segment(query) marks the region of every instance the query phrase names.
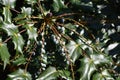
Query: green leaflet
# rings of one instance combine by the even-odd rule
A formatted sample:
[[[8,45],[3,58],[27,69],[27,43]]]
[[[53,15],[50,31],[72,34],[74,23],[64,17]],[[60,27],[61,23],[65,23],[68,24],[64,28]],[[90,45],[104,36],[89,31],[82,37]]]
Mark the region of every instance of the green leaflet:
[[[25,59],[24,55],[22,55],[18,57],[13,61],[13,65],[14,64],[18,66],[26,63],[26,57]]]
[[[80,4],[81,0],[70,0],[70,2],[74,4],[75,3],[76,4]]]
[[[11,23],[11,17],[12,15],[10,11],[9,7],[3,7],[3,12],[4,18],[4,22],[9,23]]]
[[[52,5],[54,9],[54,11],[58,12],[59,10],[66,7],[64,4],[64,1],[60,0],[53,0],[53,4]]]
[[[60,76],[65,79],[68,80],[72,80],[72,78],[70,76],[70,71],[66,70],[58,70]]]
[[[73,61],[73,63],[79,58],[82,52],[80,45],[80,44],[75,43],[74,41],[70,41],[70,42],[67,46],[68,50],[70,54],[70,56]]]
[[[36,40],[34,41],[38,40],[36,39],[38,35],[37,32],[37,28],[34,27],[33,24],[27,24],[29,25],[25,25],[26,30],[27,28],[27,33],[29,37],[30,40]]]
[[[90,78],[94,71],[95,73],[96,69],[96,68],[93,62],[93,61],[86,57],[84,57],[81,61],[81,66],[79,70],[81,75],[81,76],[80,80],[90,80]]]
[[[29,6],[28,8],[22,7],[24,8],[20,8],[22,9],[22,13],[26,16],[30,16],[32,11],[32,10]]]
[[[10,55],[8,51],[8,49],[5,43],[1,43],[0,41],[0,55],[1,59],[4,63],[4,70],[6,66],[9,62]]]
[[[32,80],[31,75],[27,72],[23,71],[25,70],[20,69],[16,71],[8,75],[8,76],[7,80]]]
[[[85,57],[81,59],[81,66],[79,70],[77,71],[80,71],[81,75],[81,76],[80,80],[90,80],[90,77],[94,74],[92,73],[97,72],[95,71],[99,69],[96,68],[103,66],[107,65],[105,64],[110,64],[111,62],[111,60],[106,56],[102,54],[91,54],[89,58],[86,56]],[[106,75],[107,72],[104,72],[102,73]],[[97,76],[97,75],[96,74],[96,76]],[[95,80],[95,79],[94,78],[94,80]],[[101,80],[101,79],[100,78],[100,80]]]
[[[115,80],[110,74],[106,68],[105,70],[104,70],[100,73],[98,73],[98,72],[93,75],[92,80]]]
[[[57,78],[58,77],[58,73],[55,67],[49,67],[38,77],[39,78],[35,80],[53,80]]]
[[[16,0],[2,0],[3,4],[4,5],[8,7],[14,8],[15,6],[15,4]]]
[[[12,37],[13,41],[14,45],[15,45],[15,49],[21,53],[22,53],[22,49],[24,44],[24,41],[21,35],[18,33],[19,34],[14,34],[13,39]]]
[[[15,33],[18,33],[17,25],[16,27],[13,23],[10,24],[4,23],[2,27],[2,29],[3,29],[7,32],[8,36],[14,36]]]
[[[22,37],[18,32],[18,30],[17,25],[16,27],[13,23],[11,24],[4,23],[2,27],[2,29],[4,29],[7,33],[8,35],[12,37],[13,42],[15,46],[15,49],[21,53],[22,53],[22,49],[24,44],[24,41]]]

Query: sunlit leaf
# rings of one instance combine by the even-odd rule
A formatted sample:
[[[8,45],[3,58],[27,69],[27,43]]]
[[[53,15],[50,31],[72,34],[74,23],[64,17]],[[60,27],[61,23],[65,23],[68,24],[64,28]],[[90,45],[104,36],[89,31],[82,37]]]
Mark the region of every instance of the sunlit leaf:
[[[24,44],[24,41],[22,37],[19,33],[17,34],[15,33],[12,39],[13,39],[13,42],[15,46],[15,49],[21,53],[22,53],[22,49]]]
[[[91,75],[92,77],[93,72],[95,72],[97,70],[93,62],[90,58],[84,57],[81,61],[81,66],[79,70],[80,72],[81,77],[80,80],[90,80]]]
[[[10,6],[12,8],[14,8],[16,0],[2,0],[3,4],[4,5],[9,7]]]
[[[0,57],[1,59],[4,63],[4,70],[6,66],[9,62],[10,55],[7,47],[5,43],[1,43],[0,41]]]
[[[29,39],[33,40],[37,40],[36,39],[38,35],[37,34],[37,29],[32,25],[34,24],[30,24],[25,26],[27,29],[27,33],[29,37]]]
[[[3,19],[1,15],[0,17],[0,23],[4,22],[3,21]]]
[[[70,54],[70,56],[74,63],[76,60],[76,58],[77,60],[80,56],[82,52],[81,49],[80,44],[75,43],[74,41],[69,41],[71,42],[67,45],[68,51]]]
[[[39,77],[39,78],[35,80],[49,80],[56,79],[58,75],[58,73],[55,67],[48,67]]]
[[[26,15],[24,16],[30,16],[32,11],[33,10],[29,7],[27,8],[23,7],[22,9],[22,13]]]
[[[23,71],[25,70],[20,69],[8,75],[8,79],[6,80],[32,80],[31,75],[27,72]]]
[[[12,15],[9,8],[7,7],[3,7],[3,12],[4,18],[4,22],[11,23],[11,17]]]
[[[111,58],[109,56],[101,54],[94,54],[90,55],[90,57],[93,61],[95,65],[110,64],[111,62]]]
[[[17,25],[16,27],[14,24],[10,24],[4,23],[2,27],[7,33],[9,36],[13,36],[15,34],[13,33],[18,33]]]
[[[79,70],[81,73],[82,71],[81,78],[80,80],[90,80],[90,76],[94,75],[93,74],[93,72],[94,72],[98,69],[96,67],[100,66],[98,67],[102,66],[106,64],[110,64],[111,62],[111,60],[106,56],[102,54],[91,54],[90,57],[85,57],[82,59],[81,60],[81,66]]]
[[[95,80],[115,80],[110,74],[107,70],[104,70],[100,73],[98,73],[98,72],[93,75],[92,79]]]

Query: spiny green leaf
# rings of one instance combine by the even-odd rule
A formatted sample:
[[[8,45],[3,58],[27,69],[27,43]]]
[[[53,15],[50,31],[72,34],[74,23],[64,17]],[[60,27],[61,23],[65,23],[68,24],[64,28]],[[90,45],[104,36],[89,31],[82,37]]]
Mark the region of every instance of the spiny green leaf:
[[[25,64],[26,62],[26,60],[24,56],[22,55],[20,56],[13,61],[13,65],[14,64],[18,66],[22,64]]]
[[[23,71],[25,70],[20,69],[16,71],[8,75],[8,76],[7,80],[32,80],[31,75],[27,72]]]
[[[29,37],[29,39],[33,40],[37,40],[36,39],[38,35],[37,34],[37,29],[32,25],[34,24],[30,24],[25,26],[27,29],[27,33]]]
[[[3,10],[4,22],[9,23],[11,23],[11,17],[12,15],[9,8],[7,7],[3,7]]]
[[[2,60],[4,63],[4,70],[6,66],[9,62],[10,55],[7,47],[5,43],[1,43],[0,41],[0,56]]]
[[[81,45],[76,43],[73,41],[69,41],[71,42],[67,45],[68,51],[70,54],[70,56],[74,63],[78,58],[79,58],[82,52],[80,46]]]
[[[2,29],[4,29],[7,33],[9,36],[13,36],[15,34],[13,33],[18,33],[17,25],[16,27],[14,24],[10,24],[4,23],[2,27]]]
[[[26,15],[24,16],[30,16],[32,11],[33,10],[29,7],[27,8],[23,7],[22,9],[22,13]]]
[[[54,9],[54,11],[58,12],[59,10],[66,7],[64,4],[64,1],[62,0],[53,0],[53,5],[52,5]]]
[[[96,69],[96,68],[93,62],[90,58],[84,57],[85,58],[81,59],[81,66],[79,70],[81,74],[81,76],[80,80],[90,80],[90,78],[94,71],[95,73]]]
[[[10,6],[12,8],[16,7],[15,6],[15,4],[16,0],[2,0],[3,4],[4,5],[9,7]]]
[[[98,72],[93,75],[92,80],[115,80],[110,74],[107,70],[104,70],[100,73],[98,73]]]
[[[39,77],[39,78],[35,80],[53,80],[57,78],[58,77],[58,73],[55,67],[48,67]]]
[[[60,70],[58,71],[60,76],[65,79],[72,80],[72,78],[70,76],[70,71],[64,70]]]
[[[106,64],[110,64],[111,60],[104,55],[102,54],[90,54],[90,56],[88,57],[85,56],[82,60],[81,58],[81,65],[79,70],[82,74],[81,75],[81,79],[79,80],[90,80],[90,78],[93,74],[93,72],[94,72],[97,70],[96,67],[100,66],[98,67],[105,65]]]
[[[19,33],[17,34],[15,33],[12,39],[13,39],[13,42],[15,46],[15,49],[21,53],[22,53],[22,49],[24,44],[24,41],[22,37]]]
[[[109,56],[101,54],[91,54],[90,57],[93,61],[95,65],[110,64],[111,62],[111,60]]]

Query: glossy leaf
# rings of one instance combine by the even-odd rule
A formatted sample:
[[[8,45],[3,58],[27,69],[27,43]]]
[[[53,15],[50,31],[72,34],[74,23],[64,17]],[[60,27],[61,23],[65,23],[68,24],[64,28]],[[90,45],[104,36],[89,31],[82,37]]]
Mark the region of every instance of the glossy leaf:
[[[100,73],[95,73],[92,78],[94,80],[115,80],[110,74],[107,70],[104,70]]]
[[[10,6],[12,8],[16,7],[15,6],[15,4],[16,0],[2,0],[3,4],[4,5],[9,7]]]
[[[18,33],[17,25],[16,27],[14,24],[10,24],[4,23],[2,27],[7,33],[9,36],[14,36],[15,33]]]
[[[70,56],[74,63],[78,58],[79,58],[82,52],[81,49],[80,44],[75,43],[74,41],[69,41],[71,42],[67,45],[68,51],[70,54]]]
[[[34,40],[36,41],[37,35],[38,37],[37,30],[33,25],[34,24],[30,24],[25,26],[27,30],[27,33],[29,37],[29,39]]]
[[[92,62],[96,65],[100,65],[105,64],[103,65],[107,64],[110,64],[111,62],[111,58],[109,56],[102,54],[92,54],[91,56],[90,54],[90,58],[94,61]]]
[[[21,53],[22,53],[23,45],[24,45],[24,41],[22,37],[19,33],[17,34],[15,33],[12,39],[13,39],[13,42],[15,46],[15,49]]]
[[[25,70],[20,69],[16,71],[8,75],[8,76],[7,80],[32,80],[31,75],[27,72],[23,71]]]
[[[11,23],[11,17],[12,15],[9,8],[8,7],[4,7],[3,9],[4,21],[4,22],[9,23]]]
[[[9,62],[10,56],[8,49],[5,43],[1,43],[0,41],[0,57],[1,59],[4,63],[4,70],[6,66]]]
[[[29,7],[27,8],[23,7],[22,9],[22,13],[26,15],[24,16],[30,16],[32,11],[33,10]]]
[[[39,77],[39,78],[35,80],[49,80],[56,79],[58,77],[58,73],[55,67],[48,67]]]
[[[100,66],[98,67],[105,65],[106,64],[110,64],[111,62],[112,61],[108,59],[110,58],[106,58],[108,57],[102,54],[91,54],[89,58],[87,57],[83,57],[85,58],[81,59],[81,66],[79,70],[81,73],[82,71],[81,79],[79,80],[90,80],[90,76],[94,75],[93,74],[93,72],[94,72],[98,69],[96,67]]]
[[[79,70],[80,72],[81,77],[80,80],[90,80],[90,78],[95,71],[97,70],[93,62],[90,58],[84,57],[81,61],[81,66]]]

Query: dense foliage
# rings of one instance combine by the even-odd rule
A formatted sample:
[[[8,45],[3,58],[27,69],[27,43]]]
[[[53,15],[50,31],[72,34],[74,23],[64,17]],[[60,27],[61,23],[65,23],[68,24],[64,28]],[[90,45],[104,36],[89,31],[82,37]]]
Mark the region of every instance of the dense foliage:
[[[120,43],[119,45],[120,39],[120,13],[119,9],[120,5],[120,0],[0,0],[0,74],[0,79],[5,80],[120,80]]]

